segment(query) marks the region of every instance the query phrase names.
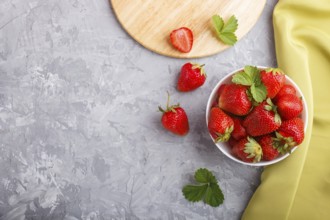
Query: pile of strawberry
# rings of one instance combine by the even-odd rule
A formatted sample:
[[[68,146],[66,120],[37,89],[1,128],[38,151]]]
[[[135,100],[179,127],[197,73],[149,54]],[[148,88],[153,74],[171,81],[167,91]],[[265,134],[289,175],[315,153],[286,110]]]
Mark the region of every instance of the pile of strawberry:
[[[215,142],[228,142],[234,155],[239,159],[245,162],[255,163],[263,160],[268,161],[275,159],[281,154],[290,153],[292,149],[303,141],[304,137],[304,124],[300,116],[303,110],[303,103],[300,97],[296,96],[296,90],[292,85],[286,84],[286,75],[279,69],[261,69],[251,66],[246,66],[243,70],[233,75],[231,84],[225,84],[221,85],[218,91],[216,100],[211,109],[208,121],[208,129]]]

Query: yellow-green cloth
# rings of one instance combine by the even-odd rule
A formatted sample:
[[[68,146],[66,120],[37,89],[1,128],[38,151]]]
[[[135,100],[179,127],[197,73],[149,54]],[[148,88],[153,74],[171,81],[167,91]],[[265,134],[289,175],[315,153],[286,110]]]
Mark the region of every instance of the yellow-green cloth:
[[[276,51],[278,66],[297,82],[304,94],[308,107],[309,114],[308,127],[303,144],[288,158],[277,164],[265,168],[261,178],[261,183],[248,205],[242,217],[243,220],[330,220],[330,93],[330,0],[280,0],[274,10],[273,17]]]

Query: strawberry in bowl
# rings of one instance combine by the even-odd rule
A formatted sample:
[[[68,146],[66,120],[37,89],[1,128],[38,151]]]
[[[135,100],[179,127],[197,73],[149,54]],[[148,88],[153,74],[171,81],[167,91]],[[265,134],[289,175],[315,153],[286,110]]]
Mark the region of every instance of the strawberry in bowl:
[[[276,163],[286,158],[302,143],[307,126],[307,116],[308,118],[307,106],[302,93],[298,86],[281,70],[277,68],[271,68],[248,66],[244,67],[229,74],[217,83],[212,92],[207,103],[206,116],[206,120],[211,138],[219,149],[227,156],[233,160],[240,163],[255,166],[264,166]],[[226,121],[229,121],[228,117],[232,119],[231,128],[227,129],[226,138],[218,138],[214,133],[215,130],[222,131],[217,125],[224,124],[217,118],[216,124],[210,114],[216,108],[220,108],[226,117]]]

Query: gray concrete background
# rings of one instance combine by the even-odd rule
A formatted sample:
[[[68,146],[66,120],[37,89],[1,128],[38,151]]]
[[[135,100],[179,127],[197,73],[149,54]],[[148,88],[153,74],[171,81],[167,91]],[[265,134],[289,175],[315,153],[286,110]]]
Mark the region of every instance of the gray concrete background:
[[[208,96],[216,82],[230,72],[247,64],[270,66],[276,65],[272,27],[272,13],[276,0],[269,0],[262,15],[257,24],[246,36],[233,47],[220,54],[202,59],[186,60],[169,58],[148,51],[133,40],[119,25],[107,0],[1,0],[0,10],[0,215],[3,220],[30,219],[62,219],[69,220],[84,219],[88,220],[105,219],[217,219],[234,220],[239,218],[260,181],[261,168],[244,166],[229,160],[215,147],[208,134],[205,123],[205,109]],[[225,195],[225,203],[216,209],[200,203],[193,204],[186,201],[181,194],[182,187],[189,182],[194,171],[203,166],[214,172]],[[161,114],[157,110],[158,105],[166,105],[166,91],[171,92],[173,103],[180,102],[188,114],[191,130],[185,138],[177,137],[163,130],[160,123]],[[180,67],[187,61],[205,63],[208,79],[203,87],[191,93],[178,93],[175,86]]]

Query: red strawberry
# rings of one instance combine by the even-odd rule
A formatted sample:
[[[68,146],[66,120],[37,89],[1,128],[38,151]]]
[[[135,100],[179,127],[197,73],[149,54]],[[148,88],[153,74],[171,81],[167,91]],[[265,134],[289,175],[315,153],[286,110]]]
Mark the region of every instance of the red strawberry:
[[[282,95],[278,100],[276,106],[277,104],[277,110],[280,115],[282,119],[286,120],[294,118],[298,116],[303,110],[303,104],[301,98],[300,98],[295,95],[291,94],[286,94],[288,95]]]
[[[235,115],[242,116],[248,114],[252,106],[252,104],[247,94],[247,87],[242,85],[232,84],[224,84],[219,90],[220,94],[219,95],[219,99],[218,103],[220,108]]]
[[[277,68],[267,68],[269,69],[262,70],[260,73],[261,80],[264,85],[266,86],[267,92],[267,96],[270,98],[274,98],[276,95],[280,90],[285,83],[285,75],[282,70],[281,70]]]
[[[276,106],[273,105],[270,98],[267,98],[267,100],[263,102],[259,105],[254,108],[249,115],[247,115],[243,122],[243,126],[245,127],[248,134],[252,136],[259,136],[267,134],[272,132],[276,130],[280,127],[281,123],[281,119],[277,112],[276,111]]]
[[[217,92],[218,96],[221,96],[219,95],[223,92],[224,88],[229,84],[222,84],[219,88]]]
[[[270,161],[278,157],[279,153],[279,152],[276,147],[276,145],[273,139],[273,136],[271,135],[266,135],[264,136],[263,136],[258,139],[258,143],[259,143],[262,149],[263,153],[263,160]]]
[[[276,103],[278,99],[282,96],[287,94],[291,94],[296,95],[296,89],[291,85],[287,84],[283,86],[274,98],[273,101]]]
[[[238,140],[235,139],[231,136],[229,140],[228,141],[229,146],[232,147],[238,143]]]
[[[210,114],[208,122],[208,128],[210,133],[215,140],[215,142],[226,142],[229,140],[231,132],[233,131],[234,123],[231,117],[229,116],[223,111],[218,107],[214,107],[210,110]]]
[[[217,102],[218,100],[217,99],[212,103],[211,108],[214,107],[218,107],[218,103]]]
[[[261,146],[260,146],[256,140],[251,137],[247,137],[242,139],[235,144],[232,149],[233,154],[240,159],[245,162],[259,162],[261,159],[263,154]]]
[[[189,127],[188,118],[183,108],[180,107],[179,104],[171,106],[169,106],[169,94],[168,96],[166,110],[163,110],[159,105],[159,110],[164,113],[163,114],[161,120],[163,127],[168,130],[177,135],[178,135],[182,136],[187,134],[189,130]]]
[[[301,144],[304,139],[304,122],[299,118],[295,118],[288,120],[284,121],[276,133],[276,138],[278,150],[283,154],[290,152],[292,148],[300,144]]]
[[[234,129],[231,135],[234,139],[239,140],[247,136],[246,130],[245,129],[242,125],[242,119],[236,117],[232,117],[234,124]]]
[[[185,92],[193,90],[203,85],[206,79],[206,75],[204,71],[203,65],[195,64],[191,63],[187,63],[182,66],[178,81],[177,88],[180,91]]]
[[[246,91],[253,104],[257,104],[262,102],[263,101],[267,98],[267,89],[266,87],[261,81],[260,69],[256,68],[258,67],[251,66],[245,66],[243,71],[239,71],[232,76],[232,82],[236,84],[243,85],[247,87],[247,91]]]
[[[170,39],[173,46],[178,50],[184,53],[189,53],[193,45],[193,33],[189,28],[185,27],[182,27],[178,29],[172,31],[170,35]]]

